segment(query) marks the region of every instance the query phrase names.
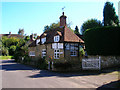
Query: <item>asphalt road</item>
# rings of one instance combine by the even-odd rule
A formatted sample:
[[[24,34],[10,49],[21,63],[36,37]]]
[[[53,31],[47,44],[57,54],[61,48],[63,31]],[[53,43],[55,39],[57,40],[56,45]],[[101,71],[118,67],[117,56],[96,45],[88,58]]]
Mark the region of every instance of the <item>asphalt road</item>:
[[[2,88],[96,88],[100,87],[105,84],[110,83],[110,82],[118,80],[118,74],[116,74],[116,72],[101,74],[90,74],[92,73],[87,74],[75,73],[69,74],[71,73],[64,74],[53,72],[52,72],[45,70],[37,70],[28,66],[27,66],[20,64],[17,63],[12,60],[0,60],[3,62],[0,65],[1,67],[2,65],[1,73],[2,71]]]

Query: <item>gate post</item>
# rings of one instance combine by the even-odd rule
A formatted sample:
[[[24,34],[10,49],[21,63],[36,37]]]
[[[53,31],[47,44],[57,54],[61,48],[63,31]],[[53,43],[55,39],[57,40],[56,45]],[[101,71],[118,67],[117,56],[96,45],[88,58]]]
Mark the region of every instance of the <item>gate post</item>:
[[[50,61],[48,61],[48,70],[50,70]]]
[[[99,56],[99,71],[101,68],[101,56]]]

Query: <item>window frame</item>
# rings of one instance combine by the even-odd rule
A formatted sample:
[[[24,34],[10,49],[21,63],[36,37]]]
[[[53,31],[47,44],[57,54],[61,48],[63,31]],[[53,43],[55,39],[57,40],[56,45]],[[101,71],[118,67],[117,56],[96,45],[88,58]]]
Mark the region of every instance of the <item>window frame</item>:
[[[60,49],[54,49],[54,59],[59,59],[60,58]],[[58,52],[55,51],[59,50]],[[59,58],[58,56],[59,54]]]
[[[77,51],[75,50],[70,50],[70,56],[77,56]],[[71,53],[72,53],[72,54],[71,55]]]
[[[46,37],[42,38],[41,37],[41,42],[43,45],[46,41]]]
[[[35,51],[31,51],[29,52],[29,56],[35,56]],[[32,53],[34,52],[34,54]]]
[[[54,37],[54,42],[59,42],[60,41],[60,37],[61,36],[57,35],[55,36]]]
[[[46,56],[46,49],[42,49],[42,58]],[[44,54],[45,54],[45,55],[44,56]]]
[[[40,41],[40,39],[36,39],[36,44],[37,46]]]

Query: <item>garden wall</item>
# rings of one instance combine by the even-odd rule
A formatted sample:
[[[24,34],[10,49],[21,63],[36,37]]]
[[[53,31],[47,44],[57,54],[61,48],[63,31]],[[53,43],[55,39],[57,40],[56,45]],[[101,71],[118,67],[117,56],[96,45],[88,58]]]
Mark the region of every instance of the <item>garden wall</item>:
[[[91,55],[87,57],[89,58],[87,59],[96,60],[94,59],[100,59],[101,64],[100,62],[101,66],[100,64],[101,68],[102,69],[110,67],[120,66],[120,56],[100,56],[96,55],[96,56]],[[99,57],[100,57],[101,58],[99,58]]]
[[[111,67],[120,66],[120,56],[101,56],[101,67],[102,69],[105,68]]]

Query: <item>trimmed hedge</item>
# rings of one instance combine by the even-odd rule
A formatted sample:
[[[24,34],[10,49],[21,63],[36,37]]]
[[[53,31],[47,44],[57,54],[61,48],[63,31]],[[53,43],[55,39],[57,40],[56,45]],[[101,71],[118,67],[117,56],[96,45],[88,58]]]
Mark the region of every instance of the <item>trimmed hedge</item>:
[[[88,29],[84,34],[85,44],[87,53],[89,54],[87,55],[105,55],[103,56],[108,55],[120,55],[120,27],[98,27],[100,28],[96,28]]]

